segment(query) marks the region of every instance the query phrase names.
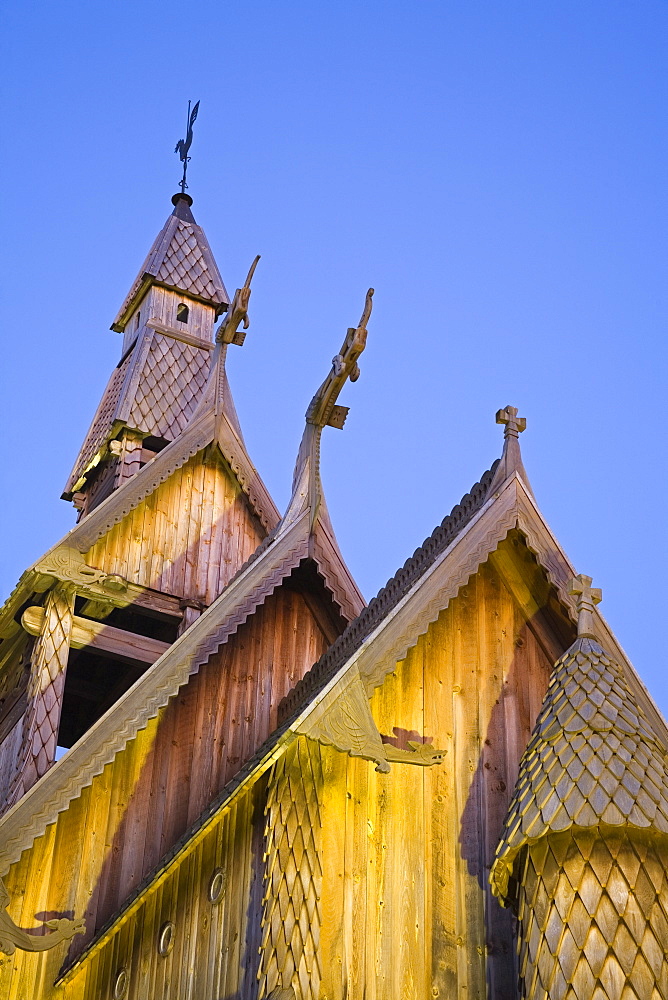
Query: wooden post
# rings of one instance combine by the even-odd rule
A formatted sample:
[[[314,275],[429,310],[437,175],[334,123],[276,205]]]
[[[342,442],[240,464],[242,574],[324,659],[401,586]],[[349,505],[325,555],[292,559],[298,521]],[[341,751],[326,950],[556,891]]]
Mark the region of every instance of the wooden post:
[[[42,630],[35,642],[31,658],[31,672],[28,687],[28,704],[24,718],[22,749],[9,798],[12,803],[19,798],[42,776],[54,762],[74,613],[75,587],[72,583],[56,583],[46,598]]]

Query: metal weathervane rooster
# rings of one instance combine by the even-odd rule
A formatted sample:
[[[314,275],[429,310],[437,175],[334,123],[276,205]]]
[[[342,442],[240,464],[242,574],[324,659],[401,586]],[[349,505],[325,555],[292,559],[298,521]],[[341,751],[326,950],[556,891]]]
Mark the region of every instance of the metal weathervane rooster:
[[[175,152],[179,153],[180,159],[183,163],[183,176],[180,185],[183,194],[187,190],[186,178],[187,166],[190,159],[188,154],[193,138],[193,126],[198,114],[199,106],[199,100],[194,106],[191,112],[191,103],[189,100],[188,105],[187,127],[185,139],[181,139],[176,143]]]

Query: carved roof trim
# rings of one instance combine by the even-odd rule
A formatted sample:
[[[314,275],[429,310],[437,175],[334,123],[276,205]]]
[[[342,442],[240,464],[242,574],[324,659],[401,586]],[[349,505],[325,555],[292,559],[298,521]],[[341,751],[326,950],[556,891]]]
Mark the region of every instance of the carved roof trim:
[[[316,563],[328,589],[339,606],[344,617],[348,622],[352,622],[362,611],[366,605],[363,597],[342,556],[329,520],[319,517],[312,532],[310,542],[310,554]]]
[[[460,502],[370,602],[295,688],[280,710],[286,714],[291,712],[297,704],[305,701],[319,686],[322,678],[332,676],[340,669],[398,605],[455,540],[485,504],[490,484],[498,463],[494,463],[492,467]]]
[[[191,458],[215,440],[216,420],[214,414],[210,412],[204,414],[190,425],[172,442],[81,520],[59,544],[75,545],[82,553],[88,549]],[[223,415],[217,440],[222,453],[261,522],[267,531],[272,530],[279,519],[279,514],[265,486],[247,454],[246,449],[227,416]]]
[[[306,509],[285,532],[268,536],[229,583],[221,595],[197,620],[146,672],[84,736],[73,750],[61,759],[0,821],[0,868],[6,870],[46,827],[93,779],[158,712],[190,677],[222,646],[304,559],[314,558],[320,572],[321,567],[311,549],[312,540],[310,510]],[[347,592],[339,585],[339,598],[345,597]]]

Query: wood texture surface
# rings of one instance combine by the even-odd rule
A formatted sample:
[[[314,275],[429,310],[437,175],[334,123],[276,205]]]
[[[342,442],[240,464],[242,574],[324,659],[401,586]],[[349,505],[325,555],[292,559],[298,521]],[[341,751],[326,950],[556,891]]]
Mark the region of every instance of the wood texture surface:
[[[546,689],[550,664],[530,623],[496,572],[487,564],[441,615],[371,698],[372,713],[383,734],[398,745],[423,735],[449,751],[443,765],[426,769],[393,764],[391,775],[378,774],[371,764],[323,749],[323,769],[332,779],[325,783],[323,813],[325,913],[321,936],[323,995],[342,998],[354,983],[353,995],[385,1000],[398,996],[471,997],[504,1000],[514,995],[516,978],[512,919],[490,896],[487,877],[523,751]]]
[[[238,484],[223,462],[212,452],[205,456],[201,453],[188,462],[95,544],[85,557],[91,564],[111,574],[117,574],[134,583],[173,595],[201,600],[207,605],[213,602],[231,577],[254,550],[264,535]]]

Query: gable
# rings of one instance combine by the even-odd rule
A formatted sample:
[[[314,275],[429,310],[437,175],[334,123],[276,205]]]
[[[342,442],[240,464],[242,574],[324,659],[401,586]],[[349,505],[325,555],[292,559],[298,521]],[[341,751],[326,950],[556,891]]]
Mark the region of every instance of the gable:
[[[373,975],[380,995],[427,995],[438,988],[440,996],[483,995],[487,975],[491,976],[494,996],[512,996],[515,980],[512,919],[491,897],[486,880],[512,792],[520,759],[540,709],[552,664],[544,646],[561,642],[555,631],[535,628],[490,561],[482,565],[372,693],[370,711],[385,741],[407,749],[408,740],[425,741],[447,752],[443,763],[432,768],[392,764],[391,774],[378,774],[370,762],[325,749],[329,780],[324,792],[323,840],[327,851],[321,896],[327,901],[321,932],[323,992],[335,997],[343,961],[344,979],[360,986]],[[461,942],[466,941],[467,962],[460,962]],[[364,956],[375,954],[378,962],[371,969]],[[534,594],[543,575],[536,564]],[[511,559],[513,544],[503,543]],[[428,965],[420,960],[423,954],[432,956]]]
[[[265,534],[232,472],[215,447],[195,455],[128,513],[88,550],[86,557],[88,563],[110,574],[117,574],[133,583],[184,598],[198,599],[207,605],[212,603],[232,577],[257,547]]]
[[[540,641],[518,603],[489,561],[464,586],[371,696],[371,711],[382,733],[402,746],[408,738],[424,738],[448,750],[444,764],[429,769],[393,764],[391,774],[378,774],[371,763],[306,739],[309,749],[288,756],[284,778],[276,778],[281,796],[276,851],[292,853],[299,872],[304,852],[291,832],[285,844],[279,830],[291,831],[290,810],[296,808],[303,839],[315,836],[323,857],[319,911],[310,929],[324,996],[341,996],[342,981],[362,984],[371,978],[381,996],[399,995],[409,987],[426,995],[435,983],[443,996],[466,987],[472,996],[485,983],[487,942],[496,941],[493,976],[500,996],[514,974],[510,916],[488,897],[485,864],[493,854],[521,754],[541,703],[551,665],[543,644],[559,642],[554,632]],[[258,719],[258,702],[244,682],[258,642],[257,625],[274,623],[280,601],[294,602],[294,593],[281,587],[179,694],[161,715],[151,753],[153,765],[144,787],[158,790],[149,824],[140,806],[144,796],[136,786],[110,857],[117,858],[119,875],[110,864],[99,892],[99,922],[121,905],[123,881],[132,870],[138,882],[137,854],[143,850],[160,872],[158,847],[167,827],[160,818],[168,798],[181,812],[183,827],[188,809],[193,809],[202,777],[196,761],[203,759],[209,774],[222,743],[234,757],[242,745],[251,750],[248,727],[239,727],[239,719]],[[252,977],[271,964],[272,934],[265,943],[266,957],[257,959],[262,908],[260,860],[251,843],[261,843],[266,782],[262,778],[252,790],[240,792],[188,854],[181,855],[159,875],[155,892],[140,894],[123,913],[118,933],[104,933],[71,982],[83,984],[89,966],[99,989],[108,981],[117,955],[127,964],[151,941],[179,895],[178,926],[182,931],[194,917],[200,893],[216,867],[245,845],[233,866],[226,869],[228,905],[245,899],[242,923],[246,940],[256,940],[253,952],[233,974]],[[298,792],[305,761],[320,777],[318,805],[305,813]],[[202,745],[192,770],[183,766],[191,751],[182,744],[185,721]],[[282,615],[293,663],[300,641],[293,610]],[[207,929],[191,946],[196,967],[211,947]],[[255,689],[265,704],[276,706],[274,691]],[[227,709],[225,681],[233,682],[235,703]],[[459,962],[462,939],[476,961]],[[212,969],[230,969],[224,958],[212,956]],[[294,917],[299,918],[301,894],[293,897]],[[274,643],[259,654],[276,660]],[[121,841],[133,830],[126,858]],[[534,591],[544,577],[536,564]],[[229,941],[224,926],[217,925],[222,941]],[[422,963],[422,954],[433,955],[433,963]],[[244,817],[235,835],[235,816]],[[264,848],[272,856],[271,839]]]

